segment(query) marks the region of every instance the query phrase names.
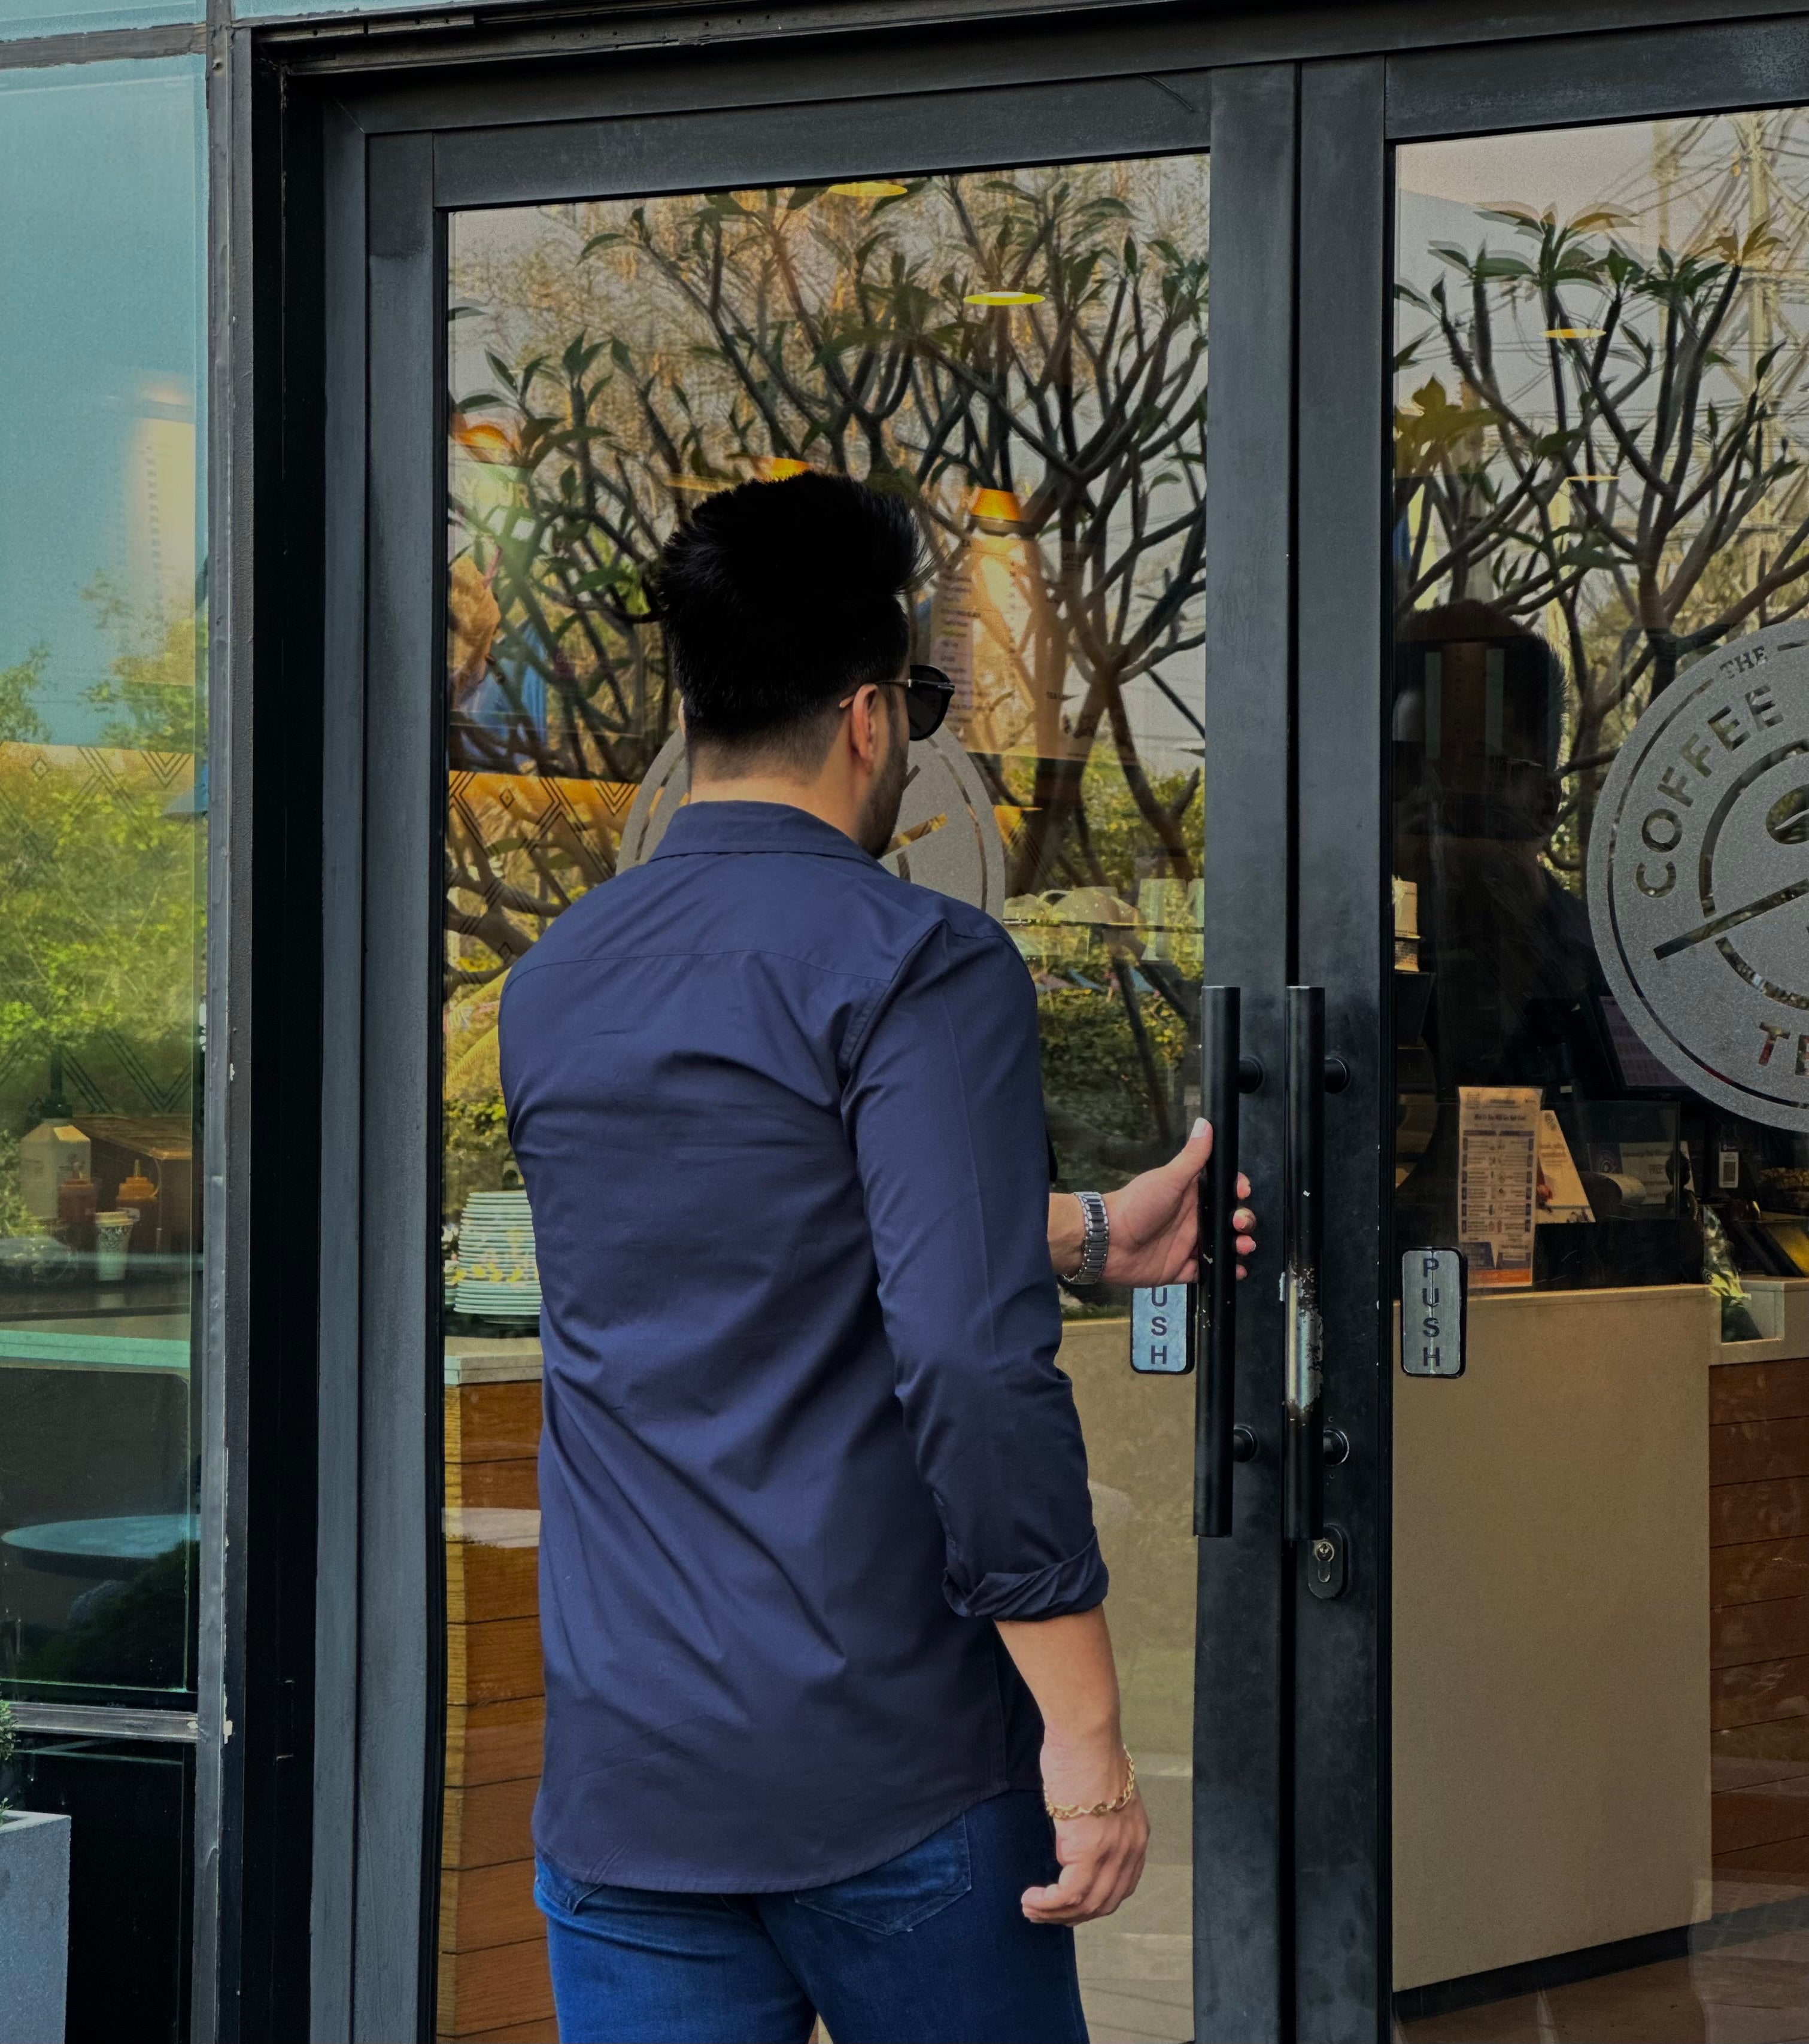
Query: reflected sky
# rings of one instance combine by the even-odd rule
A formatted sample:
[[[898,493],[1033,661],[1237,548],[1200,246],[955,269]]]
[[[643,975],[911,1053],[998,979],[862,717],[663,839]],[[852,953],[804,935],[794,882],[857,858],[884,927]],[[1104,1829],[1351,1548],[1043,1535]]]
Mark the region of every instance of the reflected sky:
[[[12,667],[41,646],[46,656],[35,705],[54,742],[92,742],[109,718],[87,700],[117,659],[193,605],[199,562],[198,384],[204,332],[205,173],[202,59],[189,57],[30,71],[0,79],[0,406],[7,487],[0,494],[0,669]]]

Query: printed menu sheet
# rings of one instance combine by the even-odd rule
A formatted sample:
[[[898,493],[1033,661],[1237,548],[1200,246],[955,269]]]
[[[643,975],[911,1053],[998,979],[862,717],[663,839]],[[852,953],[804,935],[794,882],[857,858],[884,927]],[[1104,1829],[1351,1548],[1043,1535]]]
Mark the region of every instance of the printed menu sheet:
[[[1541,1093],[1535,1087],[1461,1087],[1458,1234],[1473,1288],[1530,1287],[1532,1282],[1541,1124]]]
[[[1542,1224],[1593,1223],[1595,1216],[1557,1114],[1547,1108],[1540,1116],[1538,1209],[1536,1220]]]

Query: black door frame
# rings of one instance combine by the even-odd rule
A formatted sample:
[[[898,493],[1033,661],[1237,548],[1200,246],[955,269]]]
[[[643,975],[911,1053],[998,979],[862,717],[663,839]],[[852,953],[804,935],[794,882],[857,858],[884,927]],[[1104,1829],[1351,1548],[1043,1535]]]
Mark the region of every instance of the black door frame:
[[[1391,1135],[1383,594],[1390,305],[1389,145],[1397,140],[1809,101],[1809,44],[1796,0],[1499,0],[1481,40],[1414,0],[1326,11],[1049,6],[1014,24],[935,0],[874,0],[866,7],[799,6],[783,36],[712,16],[517,21],[374,40],[327,25],[235,35],[238,98],[273,139],[232,261],[255,306],[258,238],[283,256],[282,364],[234,391],[232,433],[258,456],[267,506],[284,471],[306,486],[265,522],[290,541],[230,556],[243,692],[283,617],[321,660],[324,861],[312,2034],[324,2039],[429,2034],[440,1762],[440,1387],[429,1351],[437,1277],[431,1040],[437,906],[440,393],[444,209],[461,206],[916,168],[1197,149],[1212,128],[1213,340],[1208,509],[1208,898],[1239,909],[1209,924],[1207,977],[1243,987],[1246,1047],[1281,1074],[1282,989],[1296,981],[1327,988],[1328,1043],[1353,1074],[1327,1112],[1326,1414],[1355,1450],[1328,1481],[1328,1510],[1350,1535],[1350,1588],[1335,1604],[1309,1598],[1279,1535],[1280,1311],[1273,1297],[1274,1224],[1240,1320],[1237,1408],[1263,1450],[1238,1476],[1238,1538],[1200,1545],[1195,1788],[1198,2034],[1323,2044],[1388,2035],[1388,1744]],[[1273,1078],[1245,1105],[1246,1158],[1280,1156],[1281,1101]],[[311,560],[326,598],[308,624],[276,583]],[[807,102],[809,124],[768,117]],[[1280,1167],[1262,1172],[1273,1215]]]
[[[589,118],[504,123],[482,87],[436,113],[432,129],[395,126],[342,98],[325,114],[328,618],[329,665],[344,686],[328,702],[326,1108],[330,1124],[321,1200],[321,1579],[356,1585],[355,1596],[322,1602],[315,1696],[351,1735],[316,1746],[314,2034],[374,2040],[417,2034],[428,2019],[440,1758],[440,1389],[430,1354],[438,1269],[434,1041],[442,643],[445,242],[447,213],[463,207],[1048,160],[1053,136],[1075,158],[1193,152],[1208,145],[1209,79],[1200,71],[1079,81],[1051,76],[978,93],[951,82],[920,93],[894,71],[885,97],[823,98],[808,71],[793,66],[771,107],[622,112],[622,80],[597,79]],[[1242,840],[1259,846],[1262,827],[1252,804]],[[1289,283],[1278,270],[1273,294],[1285,310]]]

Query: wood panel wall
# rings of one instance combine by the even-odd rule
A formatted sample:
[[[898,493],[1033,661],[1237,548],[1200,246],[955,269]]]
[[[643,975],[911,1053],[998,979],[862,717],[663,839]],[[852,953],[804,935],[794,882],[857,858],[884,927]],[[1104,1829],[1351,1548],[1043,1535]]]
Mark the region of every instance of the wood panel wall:
[[[1714,1863],[1718,1911],[1767,1899],[1780,1888],[1809,1888],[1809,1359],[1722,1364],[1711,1370],[1711,1569]]]
[[[544,1708],[537,1606],[537,1526],[513,1515],[538,1512],[536,1458],[540,1424],[540,1385],[538,1380],[449,1385],[445,1393],[447,1613],[447,1728],[441,1870],[437,2034],[449,2044],[557,2044],[543,1928],[534,1904],[531,1815],[540,1772]]]

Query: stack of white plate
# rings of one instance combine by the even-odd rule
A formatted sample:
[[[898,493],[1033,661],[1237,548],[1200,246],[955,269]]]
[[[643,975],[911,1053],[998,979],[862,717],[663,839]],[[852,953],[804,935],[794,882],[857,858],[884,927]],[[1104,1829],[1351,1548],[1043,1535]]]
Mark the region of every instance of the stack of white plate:
[[[467,1200],[460,1223],[455,1305],[459,1313],[490,1318],[538,1319],[541,1301],[532,1226],[525,1191],[474,1192]]]

